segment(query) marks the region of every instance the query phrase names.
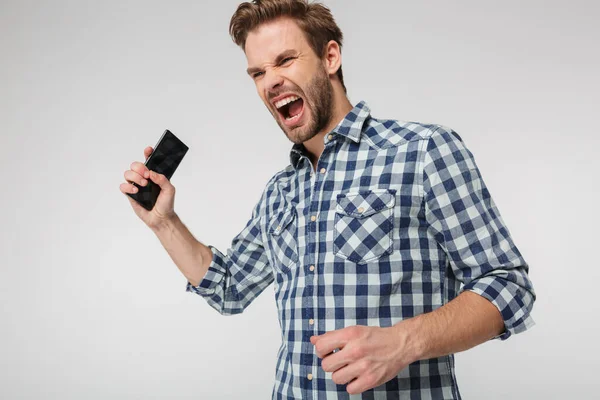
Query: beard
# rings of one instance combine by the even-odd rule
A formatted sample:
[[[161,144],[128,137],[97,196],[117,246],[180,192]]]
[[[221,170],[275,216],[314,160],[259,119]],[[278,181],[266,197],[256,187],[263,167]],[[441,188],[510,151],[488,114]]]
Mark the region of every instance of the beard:
[[[289,140],[295,144],[299,144],[308,140],[315,136],[329,124],[332,118],[333,112],[333,87],[324,67],[320,66],[304,91],[298,85],[290,88],[292,92],[297,93],[303,98],[304,102],[303,106],[309,110],[309,120],[303,125],[291,128],[284,125],[279,118],[278,112],[272,113],[281,129]]]

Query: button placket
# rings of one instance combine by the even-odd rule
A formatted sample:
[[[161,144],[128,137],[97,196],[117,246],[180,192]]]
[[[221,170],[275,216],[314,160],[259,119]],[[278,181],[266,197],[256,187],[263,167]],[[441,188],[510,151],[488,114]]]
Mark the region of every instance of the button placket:
[[[323,166],[315,170],[310,169],[311,183],[313,187],[311,199],[310,214],[310,220],[307,231],[308,235],[307,246],[309,255],[306,261],[309,265],[306,275],[305,292],[305,302],[307,313],[305,318],[308,318],[308,325],[305,325],[306,333],[307,337],[317,334],[314,316],[314,306],[315,302],[313,296],[314,291],[313,289],[317,284],[318,277],[316,273],[316,263],[318,262],[316,248],[318,241],[318,233],[317,235],[318,226],[317,222],[320,214],[317,210],[319,209],[319,195],[327,169]],[[306,377],[308,381],[313,381],[313,375],[310,371],[319,363],[315,353],[312,360],[315,365],[305,365]],[[314,345],[305,343],[304,346],[308,345],[308,351],[314,352]],[[327,145],[322,155],[327,155]],[[329,140],[334,136],[329,135]],[[317,168],[320,162],[317,161]]]

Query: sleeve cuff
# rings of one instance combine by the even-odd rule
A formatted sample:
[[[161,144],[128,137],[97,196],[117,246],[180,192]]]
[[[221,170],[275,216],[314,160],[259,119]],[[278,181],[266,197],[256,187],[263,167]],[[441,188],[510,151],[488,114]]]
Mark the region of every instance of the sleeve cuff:
[[[504,321],[505,327],[504,331],[500,334],[490,339],[491,340],[499,339],[503,341],[507,339],[513,334],[518,334],[532,327],[536,324],[530,314],[530,310],[533,303],[533,296],[527,291],[523,296],[521,288],[513,287],[511,282],[506,282],[501,279],[493,277],[485,277],[480,279],[475,280],[464,286],[463,291],[468,290],[478,294],[487,299],[498,308]]]
[[[210,296],[214,294],[216,289],[220,282],[224,279],[226,272],[225,256],[215,247],[211,245],[207,245],[212,251],[213,257],[206,273],[202,280],[200,282],[198,286],[194,286],[188,281],[186,285],[186,292],[193,292],[202,296]]]

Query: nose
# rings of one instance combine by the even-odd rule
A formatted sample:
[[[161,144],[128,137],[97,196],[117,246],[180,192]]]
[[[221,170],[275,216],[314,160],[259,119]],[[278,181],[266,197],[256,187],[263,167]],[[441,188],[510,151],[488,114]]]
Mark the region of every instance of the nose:
[[[266,87],[264,88],[268,91],[276,91],[279,86],[283,85],[283,78],[276,70],[268,69],[265,73],[264,79]]]

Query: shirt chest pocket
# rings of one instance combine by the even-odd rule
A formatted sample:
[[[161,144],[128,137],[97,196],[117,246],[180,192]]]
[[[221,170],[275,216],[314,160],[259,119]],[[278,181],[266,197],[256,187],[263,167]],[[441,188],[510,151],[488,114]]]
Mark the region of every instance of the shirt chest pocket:
[[[276,214],[271,218],[268,229],[269,241],[274,262],[274,268],[284,273],[289,271],[298,261],[297,223],[296,212],[294,208],[289,208]]]
[[[375,260],[393,251],[393,231],[394,221],[395,189],[375,189],[363,191],[342,193],[337,195],[337,199],[334,226],[334,255],[358,263],[364,263]]]

